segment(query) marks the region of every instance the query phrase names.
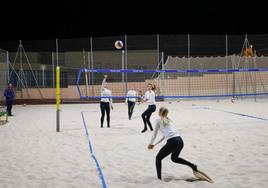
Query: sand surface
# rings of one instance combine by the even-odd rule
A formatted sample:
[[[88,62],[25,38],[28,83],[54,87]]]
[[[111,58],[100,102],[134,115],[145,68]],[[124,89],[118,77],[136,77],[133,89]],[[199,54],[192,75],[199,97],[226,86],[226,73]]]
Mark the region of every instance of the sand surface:
[[[89,188],[102,187],[102,183],[97,170],[95,162],[91,156],[83,122],[81,112],[83,112],[93,151],[100,165],[107,188],[162,188],[166,187],[175,188],[183,187],[192,188],[208,187],[227,188],[256,188],[267,187],[268,183],[268,120],[261,120],[256,118],[263,118],[268,119],[268,101],[238,100],[233,103],[228,100],[199,100],[201,101],[157,102],[157,110],[162,106],[166,106],[170,111],[169,117],[173,120],[178,132],[184,140],[184,147],[180,156],[198,165],[198,168],[206,173],[214,180],[214,184],[197,180],[189,167],[173,163],[169,156],[162,161],[162,173],[163,181],[159,181],[156,176],[155,157],[159,150],[165,143],[165,140],[152,150],[148,150],[147,146],[153,133],[149,131],[142,134],[143,124],[140,114],[147,108],[146,104],[136,105],[134,111],[132,120],[128,120],[127,113],[127,105],[120,103],[114,104],[114,109],[111,113],[111,128],[107,128],[105,119],[104,128],[100,129],[100,113],[99,104],[71,104],[61,105],[61,118],[60,132],[56,132],[56,110],[55,105],[29,105],[25,107],[17,104],[13,108],[14,116],[9,118],[9,122],[5,125],[0,125],[0,187],[7,188],[30,187],[53,188]],[[153,123],[158,116],[156,111],[150,118]],[[228,112],[250,115],[251,117],[232,114]],[[161,138],[159,133],[157,140]]]

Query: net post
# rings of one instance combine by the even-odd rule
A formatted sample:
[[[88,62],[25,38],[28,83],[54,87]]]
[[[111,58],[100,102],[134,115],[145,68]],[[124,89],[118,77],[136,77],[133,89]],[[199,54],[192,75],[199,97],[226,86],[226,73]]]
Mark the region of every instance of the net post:
[[[121,69],[124,70],[125,69],[124,62],[125,51],[123,49],[122,51],[122,65]],[[123,85],[125,81],[124,76],[124,71],[122,71],[122,83]],[[125,89],[125,88],[124,87],[124,89]]]
[[[55,70],[53,69],[55,69],[54,60],[54,52],[52,52],[52,85],[54,89],[55,87],[55,75],[54,74]]]
[[[192,69],[191,68],[190,59],[190,34],[187,35],[188,46],[187,44],[188,48],[188,55],[187,59],[188,65],[188,70]],[[191,96],[191,75],[189,71],[188,74],[188,96]]]
[[[90,37],[90,57],[91,69],[94,69],[93,53],[93,39],[94,38]],[[91,95],[94,96],[95,95],[94,92],[94,74],[95,73],[91,72],[91,79],[92,93]]]
[[[6,55],[6,71],[7,69],[6,76],[6,83],[9,83],[10,78],[8,77],[10,77],[9,74],[9,53],[7,50]]]
[[[58,65],[56,68],[56,131],[59,132],[60,132],[60,68]]]
[[[226,60],[225,64],[226,63],[226,72],[228,70],[228,36],[226,33],[225,37],[226,55],[225,62]],[[227,94],[229,94],[228,81],[228,73],[227,72],[225,73],[226,75],[226,84]]]
[[[127,43],[127,35],[125,35],[125,57],[124,55],[125,59],[125,69],[128,69],[128,58]],[[125,76],[125,93],[127,93],[128,89],[128,74],[126,71]]]

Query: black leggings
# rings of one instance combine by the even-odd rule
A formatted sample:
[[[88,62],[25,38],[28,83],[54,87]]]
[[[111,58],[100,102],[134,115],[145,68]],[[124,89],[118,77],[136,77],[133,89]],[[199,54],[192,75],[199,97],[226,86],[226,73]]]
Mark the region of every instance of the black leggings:
[[[148,125],[151,131],[152,130],[153,130],[150,120],[151,115],[154,111],[155,113],[156,107],[156,105],[149,105],[147,109],[142,113],[142,116],[141,114],[144,124],[144,130],[148,129],[147,128],[147,123]]]
[[[170,154],[171,154],[171,160],[176,163],[178,163],[189,166],[190,167],[194,170],[196,167],[197,166],[187,161],[182,158],[179,158],[179,155],[184,145],[182,138],[179,136],[177,137],[175,137],[168,139],[166,144],[161,148],[156,157],[156,165],[157,175],[160,180],[161,178],[161,161]]]
[[[135,107],[135,102],[129,101],[128,102],[128,116],[130,120],[131,118],[133,113],[134,105]]]
[[[107,119],[107,125],[109,128],[110,124],[110,106],[109,102],[100,102],[101,114],[101,127],[103,127],[103,124],[105,115],[105,111],[106,111]]]
[[[8,115],[12,115],[12,109],[13,101],[8,101],[6,100],[7,109]]]

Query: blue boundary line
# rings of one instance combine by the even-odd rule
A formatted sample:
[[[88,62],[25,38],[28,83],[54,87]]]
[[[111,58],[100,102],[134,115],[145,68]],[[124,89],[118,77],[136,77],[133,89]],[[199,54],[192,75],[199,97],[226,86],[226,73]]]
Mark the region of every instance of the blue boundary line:
[[[91,156],[95,162],[97,169],[99,173],[100,179],[101,177],[102,186],[103,188],[107,188],[105,181],[105,179],[100,166],[96,157],[94,154],[90,138],[89,137],[87,125],[84,117],[84,112],[82,111],[81,113],[82,117],[85,130],[86,135],[87,137],[89,149],[89,151],[91,155]]]
[[[239,113],[228,111],[216,109],[208,107],[197,107],[200,108],[210,110],[220,111],[223,112],[230,113],[230,114],[242,116],[255,119],[266,121],[268,121],[268,119],[255,116],[245,114]]]

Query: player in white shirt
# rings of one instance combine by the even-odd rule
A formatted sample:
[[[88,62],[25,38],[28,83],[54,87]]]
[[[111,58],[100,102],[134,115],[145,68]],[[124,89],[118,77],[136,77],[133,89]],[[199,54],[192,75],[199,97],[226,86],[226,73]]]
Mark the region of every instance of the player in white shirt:
[[[155,101],[155,94],[154,90],[156,89],[150,82],[148,85],[148,89],[145,94],[143,98],[143,102],[144,101],[148,103],[148,108],[143,112],[141,116],[142,116],[143,121],[144,125],[144,129],[140,132],[145,133],[143,132],[147,131],[147,123],[151,131],[153,131],[152,124],[151,126],[150,118],[152,113],[155,112],[156,108]]]
[[[135,105],[138,95],[137,97],[137,92],[134,90],[129,90],[127,93],[127,94],[126,98],[125,103],[128,104],[128,115],[130,121],[131,119]]]
[[[100,110],[101,108],[101,127],[102,129],[104,120],[105,114],[106,111],[107,119],[107,127],[110,127],[110,107],[113,111],[112,98],[112,93],[110,89],[109,91],[106,80],[107,79],[107,75],[104,75],[104,78],[102,82],[101,91]]]
[[[152,138],[148,146],[148,149],[153,149],[155,145],[159,144],[161,142],[165,139],[167,140],[166,144],[161,148],[156,157],[156,164],[157,176],[161,181],[161,161],[170,154],[171,154],[171,159],[173,162],[182,164],[191,167],[194,172],[198,171],[196,165],[184,159],[179,157],[179,155],[184,145],[183,141],[179,134],[177,134],[176,129],[171,120],[167,117],[168,113],[168,109],[164,107],[159,108],[159,113],[160,119],[157,119],[156,122],[155,130],[153,134]],[[154,144],[154,142],[157,136],[157,135],[159,129],[163,135],[163,136],[159,141]]]

